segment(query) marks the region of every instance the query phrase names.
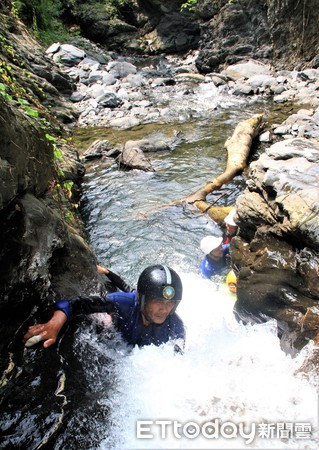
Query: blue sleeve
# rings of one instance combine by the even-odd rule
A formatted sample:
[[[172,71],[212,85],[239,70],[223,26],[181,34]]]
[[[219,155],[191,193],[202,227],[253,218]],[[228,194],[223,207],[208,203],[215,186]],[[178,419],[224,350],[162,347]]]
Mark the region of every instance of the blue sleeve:
[[[57,300],[54,304],[55,309],[63,311],[66,315],[69,321],[74,315],[86,314],[90,314],[98,312],[105,312],[111,314],[114,310],[114,305],[107,297],[95,296],[79,296],[75,297],[69,297],[71,298]]]
[[[111,293],[106,295],[106,299],[112,303],[118,314],[119,314],[123,317],[126,317],[132,310],[136,308],[137,302],[137,291],[126,293],[128,292],[117,292]]]
[[[66,299],[59,299],[61,300],[57,300],[54,304],[55,309],[58,310],[62,311],[67,317],[68,322],[71,318],[72,314],[72,309],[71,309],[69,301]]]
[[[209,262],[207,258],[208,257],[204,257],[201,263],[200,268],[201,277],[210,279],[211,277],[214,273],[214,268]]]

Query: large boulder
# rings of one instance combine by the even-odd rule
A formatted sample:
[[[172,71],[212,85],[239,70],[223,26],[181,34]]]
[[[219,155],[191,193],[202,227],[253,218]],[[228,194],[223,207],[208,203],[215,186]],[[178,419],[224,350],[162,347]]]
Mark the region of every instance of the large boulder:
[[[272,50],[270,44],[270,34],[267,21],[267,10],[257,0],[247,2],[229,1],[212,2],[211,7],[205,3],[206,13],[206,17],[211,17],[202,27],[200,50],[196,63],[198,70],[202,73],[206,73],[217,71],[225,65],[233,64],[246,59],[266,59],[271,60],[272,56]],[[218,2],[219,8],[215,7]],[[201,8],[201,1],[198,8]]]
[[[90,5],[86,4],[79,0],[68,1],[69,12],[75,21],[80,25],[83,35],[93,41],[106,46],[110,49],[118,51],[130,51],[152,53],[179,53],[197,47],[200,33],[199,24],[195,17],[186,11],[180,11],[184,0],[164,1],[153,0],[126,2],[121,6],[120,1],[115,5],[110,2],[107,6],[97,3]]]
[[[272,318],[277,320],[284,345],[289,348],[300,347],[319,333],[319,315],[317,309],[319,298],[318,278],[319,268],[319,143],[302,138],[294,138],[279,142],[273,145],[256,161],[251,164],[247,187],[237,201],[237,221],[241,233],[232,241],[231,252],[232,260],[239,270],[238,291],[238,299],[235,310],[239,318],[245,322],[266,320]]]
[[[53,164],[52,151],[49,141],[45,139],[43,131],[36,128],[30,129],[30,125],[27,118],[27,114],[5,102],[4,97],[0,95],[0,108],[2,112],[0,116],[0,173],[1,177],[0,192],[0,210],[6,207],[18,196],[26,192],[31,192],[38,196],[43,195],[47,188],[49,179],[52,177]]]
[[[140,142],[142,141],[127,141],[124,146],[123,150],[119,156],[116,159],[119,166],[122,170],[126,170],[137,169],[147,171],[153,171],[152,165],[150,160],[146,157],[141,147]]]
[[[311,0],[306,3],[302,2],[297,3],[293,0],[288,0],[281,2],[274,0],[249,0],[239,1],[217,0],[213,1],[199,0],[197,14],[204,22],[201,28],[201,34],[200,49],[197,64],[198,69],[202,74],[220,70],[227,65],[250,59],[258,59],[264,62],[291,69],[298,65],[309,65],[313,67],[318,67],[319,38],[317,28],[319,13],[316,0]]]

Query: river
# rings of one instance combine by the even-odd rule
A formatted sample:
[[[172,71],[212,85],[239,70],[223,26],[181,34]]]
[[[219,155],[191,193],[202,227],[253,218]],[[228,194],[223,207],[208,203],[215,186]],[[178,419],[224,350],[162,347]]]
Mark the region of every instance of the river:
[[[312,373],[305,374],[299,370],[312,349],[310,344],[294,358],[281,351],[275,321],[253,326],[245,326],[236,321],[232,310],[235,299],[227,290],[221,277],[213,282],[201,279],[198,270],[202,256],[199,246],[201,238],[208,234],[222,233],[215,223],[198,211],[180,206],[165,206],[202,186],[224,170],[226,159],[224,144],[238,122],[260,112],[280,123],[275,114],[284,114],[282,104],[278,109],[271,103],[222,95],[210,88],[202,91],[194,89],[195,96],[171,94],[165,92],[169,121],[144,124],[131,129],[89,128],[75,130],[76,145],[84,151],[95,139],[109,139],[112,143],[122,145],[130,139],[164,140],[170,144],[171,151],[150,155],[154,172],[119,171],[114,161],[95,160],[88,163],[80,206],[90,243],[100,263],[119,273],[134,287],[144,266],[156,263],[166,263],[181,275],[185,293],[177,310],[186,325],[186,342],[184,354],[175,354],[170,344],[160,347],[128,348],[110,326],[107,316],[100,314],[72,326],[58,345],[45,351],[41,347],[25,350],[15,362],[11,362],[2,382],[9,385],[8,394],[2,405],[2,438],[0,446],[4,449],[80,450],[181,449],[191,448],[202,449],[317,449],[318,419],[317,376]],[[233,205],[245,186],[245,172],[208,199],[220,205]],[[17,374],[17,381],[9,376],[14,369]]]
[[[318,431],[318,399],[315,375],[310,374],[306,377],[298,371],[311,348],[310,344],[295,359],[281,351],[275,322],[246,327],[235,320],[232,310],[234,299],[224,286],[222,278],[213,282],[199,278],[198,269],[202,257],[199,247],[201,238],[210,233],[218,234],[222,231],[206,216],[182,207],[164,205],[195,190],[223,171],[227,159],[222,146],[238,122],[250,114],[249,109],[231,108],[207,119],[166,125],[150,125],[118,133],[108,130],[100,130],[100,138],[113,139],[117,142],[144,137],[168,140],[182,131],[184,139],[170,152],[152,155],[153,172],[132,171],[119,173],[116,165],[91,162],[87,167],[87,173],[83,187],[82,211],[90,242],[96,253],[100,263],[120,273],[131,285],[136,285],[138,275],[145,266],[156,263],[165,263],[180,273],[183,281],[184,293],[178,312],[186,325],[187,337],[184,355],[176,355],[170,345],[129,350],[118,339],[105,341],[84,328],[79,332],[75,348],[86,369],[87,377],[97,382],[96,353],[114,363],[105,370],[105,376],[112,379],[111,387],[107,384],[107,393],[99,398],[98,405],[109,412],[106,423],[103,418],[95,424],[101,438],[99,449],[220,448],[316,449],[315,435]],[[224,187],[216,197],[221,205],[233,204],[244,187],[245,179],[243,175]],[[95,387],[98,393],[102,393],[104,380],[101,385]],[[255,112],[266,106],[260,104],[253,107]]]

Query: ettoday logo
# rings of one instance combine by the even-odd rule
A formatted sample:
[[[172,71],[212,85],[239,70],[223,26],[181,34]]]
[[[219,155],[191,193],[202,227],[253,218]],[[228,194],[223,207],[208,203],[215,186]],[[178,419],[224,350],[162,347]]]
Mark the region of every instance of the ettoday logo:
[[[201,423],[193,421],[182,423],[176,420],[138,420],[136,423],[136,435],[137,439],[166,439],[173,438],[180,439],[184,438],[189,439],[194,439],[201,437],[208,439],[231,439],[242,438],[247,446],[257,437],[264,439],[287,439],[291,438],[300,439],[312,439],[312,424],[303,422],[297,423],[254,423],[235,423],[230,421],[222,422],[217,418],[213,420]]]

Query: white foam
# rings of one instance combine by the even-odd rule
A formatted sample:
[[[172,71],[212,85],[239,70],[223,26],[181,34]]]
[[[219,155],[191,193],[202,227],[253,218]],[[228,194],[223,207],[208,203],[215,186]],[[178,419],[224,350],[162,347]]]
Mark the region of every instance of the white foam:
[[[294,374],[305,356],[307,349],[295,359],[281,351],[274,321],[259,325],[247,326],[237,323],[232,314],[234,299],[225,291],[217,290],[215,285],[192,274],[182,275],[185,294],[178,310],[187,328],[187,341],[184,355],[174,354],[172,344],[167,344],[159,348],[154,346],[136,348],[128,356],[120,358],[116,365],[117,390],[110,401],[112,426],[101,445],[101,449],[194,448],[199,449],[214,448],[219,449],[223,448],[314,449],[318,447],[314,437],[301,439],[296,432],[296,424],[311,424],[312,432],[317,433],[318,400],[316,387],[300,375]],[[201,433],[194,439],[187,435],[188,425],[192,421],[200,427],[205,423],[218,419],[219,427],[227,422],[247,427],[248,432],[255,423],[255,438],[247,445],[248,439],[241,436],[237,428],[237,438],[233,427],[228,438],[223,436],[219,428],[219,438],[206,438]],[[263,423],[281,438],[258,438],[258,426]],[[136,438],[138,420],[150,421],[142,431],[143,437]],[[179,439],[173,429],[173,423],[187,426]],[[293,427],[293,436],[285,439],[283,427]],[[155,421],[167,420],[167,425],[156,425]],[[153,434],[153,439],[144,437]]]

